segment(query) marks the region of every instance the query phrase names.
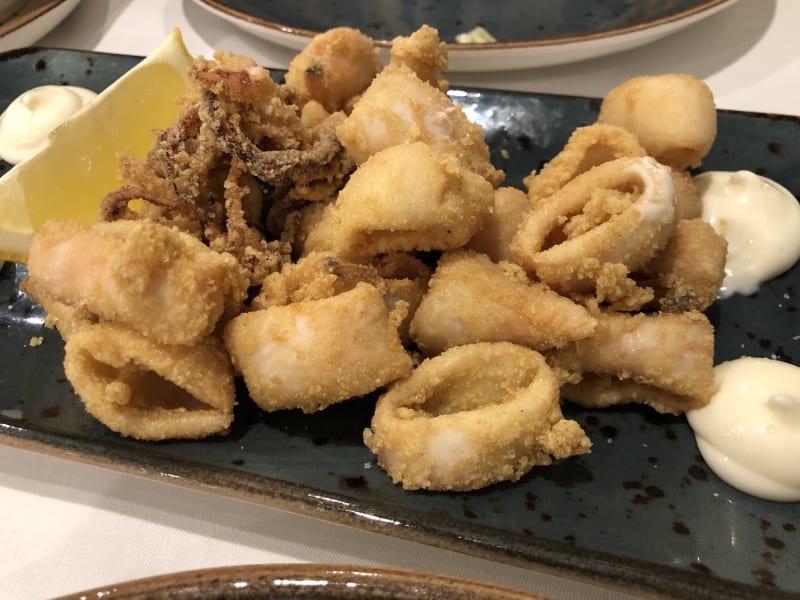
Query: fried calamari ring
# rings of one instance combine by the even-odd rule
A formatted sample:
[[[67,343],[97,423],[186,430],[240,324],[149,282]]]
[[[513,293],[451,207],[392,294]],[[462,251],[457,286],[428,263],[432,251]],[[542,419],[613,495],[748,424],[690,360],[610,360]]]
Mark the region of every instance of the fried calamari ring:
[[[649,157],[636,158],[621,158],[601,164],[580,175],[538,205],[529,215],[512,242],[512,250],[522,266],[561,293],[590,291],[605,264],[622,264],[630,271],[637,269],[663,247],[673,229],[675,206],[675,189],[670,170]]]
[[[543,199],[553,194],[577,176],[595,166],[618,158],[647,156],[646,152],[634,135],[624,128],[602,123],[576,128],[570,136],[563,149],[538,172],[533,172],[523,181],[528,190],[528,196],[533,206]]]
[[[236,370],[242,374],[251,398],[265,411],[296,408],[308,412],[315,412],[335,403],[370,392],[398,378],[408,376],[412,367],[411,360],[402,345],[396,328],[405,315],[404,304],[391,312],[387,309],[382,291],[367,283],[359,283],[352,289],[332,297],[272,307],[241,314],[230,321],[225,328],[224,340]]]
[[[359,167],[339,194],[336,202],[320,212],[306,234],[304,252],[331,250],[345,260],[356,261],[368,260],[381,254],[406,251],[446,250],[462,246],[480,229],[493,204],[493,186],[483,178],[465,167],[453,156],[422,142],[415,142],[391,147],[375,154]]]
[[[714,349],[714,329],[705,314],[696,311],[651,314],[639,313],[633,315],[603,311],[596,314],[597,326],[592,335],[547,354],[548,363],[555,368],[562,380],[577,383],[589,376],[588,381],[601,381],[610,377],[614,380],[631,382],[683,398],[678,404],[686,408],[697,408],[707,403],[714,391],[713,357]],[[628,397],[606,393],[605,398],[616,398],[620,403],[646,401],[647,395],[639,392]],[[578,401],[591,398],[590,392],[575,396]],[[654,406],[659,411],[664,407]]]
[[[535,465],[550,465],[553,459],[589,452],[591,443],[577,423],[563,418],[559,402],[558,381],[540,353],[511,343],[499,342],[460,346],[422,362],[409,378],[394,383],[378,401],[370,427],[364,431],[364,441],[393,480],[408,489],[451,490],[472,490],[500,481],[517,481]]]
[[[99,323],[84,327],[72,333],[66,343],[64,366],[67,377],[89,413],[110,429],[123,435],[150,441],[181,438],[197,439],[226,432],[232,421],[235,401],[234,374],[227,356],[212,337],[195,346],[166,346],[155,343],[126,327],[111,323]]]
[[[194,344],[209,335],[226,310],[238,311],[246,295],[247,281],[234,256],[215,252],[193,237],[174,229],[148,221],[119,221],[88,226],[68,221],[48,221],[37,233],[32,244],[28,265],[32,291],[68,305],[82,307],[106,320],[122,323],[161,344]]]
[[[511,342],[539,350],[562,346],[573,340],[589,336],[595,328],[595,320],[584,307],[560,295],[538,282],[531,282],[519,266],[511,263],[494,263],[487,256],[466,250],[457,250],[443,254],[431,279],[426,293],[411,322],[410,333],[424,354],[432,355],[454,346],[478,342]]]
[[[622,127],[633,133],[649,154],[664,164],[680,169],[698,166],[712,147],[717,131],[717,114],[712,92],[704,82],[688,74],[664,74],[653,76],[642,76],[629,79],[610,91],[603,100],[597,121]]]

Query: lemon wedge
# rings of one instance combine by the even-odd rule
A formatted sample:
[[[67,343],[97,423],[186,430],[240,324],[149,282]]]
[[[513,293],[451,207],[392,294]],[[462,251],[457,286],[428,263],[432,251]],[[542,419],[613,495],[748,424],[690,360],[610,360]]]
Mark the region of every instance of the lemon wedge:
[[[105,194],[123,185],[118,174],[118,156],[125,154],[144,159],[155,139],[155,130],[166,128],[175,120],[181,110],[176,100],[188,89],[188,68],[193,60],[184,44],[180,30],[175,29],[161,45],[142,61],[103,91],[90,103],[51,133],[49,145],[28,160],[17,165],[0,178],[0,259],[25,263],[34,234],[45,221],[53,219],[67,219],[90,224],[98,221],[100,201]]]

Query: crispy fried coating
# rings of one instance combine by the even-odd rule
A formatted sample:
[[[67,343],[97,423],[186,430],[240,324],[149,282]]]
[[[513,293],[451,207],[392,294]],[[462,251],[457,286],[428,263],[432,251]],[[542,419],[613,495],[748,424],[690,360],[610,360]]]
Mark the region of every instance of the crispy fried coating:
[[[423,81],[442,91],[446,91],[449,83],[442,77],[448,66],[448,56],[446,44],[440,40],[438,30],[428,25],[423,25],[408,37],[399,36],[393,39],[390,54],[390,65],[406,65]]]
[[[307,46],[292,59],[285,77],[287,88],[296,96],[298,103],[302,105],[312,100],[317,102],[330,112],[342,111],[349,102],[365,90],[380,69],[378,53],[372,39],[355,29],[347,27],[337,27],[314,36]]]
[[[521,190],[510,187],[500,187],[495,190],[492,209],[485,219],[482,227],[465,246],[467,248],[486,254],[495,261],[505,260],[515,263],[515,258],[511,249],[512,240],[531,208],[530,202],[526,194]]]
[[[32,245],[29,258],[29,289],[36,300],[46,301],[50,299],[75,307],[81,307],[103,319],[125,324],[158,343],[171,345],[196,343],[210,334],[226,311],[239,312],[246,293],[247,282],[238,263],[231,255],[214,252],[194,238],[175,229],[147,221],[122,221],[85,226],[72,222],[48,221],[38,232]]]
[[[642,268],[644,280],[643,284],[654,288],[659,309],[669,312],[680,312],[690,310],[704,311],[714,302],[724,279],[727,250],[727,242],[712,226],[701,219],[680,220],[675,230],[664,249]]]
[[[393,480],[407,489],[452,490],[472,490],[501,481],[517,481],[535,465],[550,465],[553,459],[586,453],[592,444],[575,421],[564,419],[560,409],[558,381],[540,354],[532,350],[506,342],[460,345],[422,362],[409,377],[396,382],[379,398],[370,427],[364,431],[364,441]]]
[[[368,283],[358,283],[353,289],[329,298],[296,303],[243,313],[231,320],[225,327],[224,342],[236,369],[243,377],[251,398],[264,410],[300,409],[306,412],[315,412],[335,403],[368,393],[411,372],[411,360],[402,345],[396,330],[405,313],[403,304],[390,313],[381,291]]]
[[[638,401],[652,405],[657,410],[673,412],[678,405],[684,409],[700,407],[708,402],[714,390],[713,358],[714,344],[714,330],[707,317],[698,311],[688,311],[683,313],[633,314],[602,312],[596,313],[597,327],[591,336],[576,341],[560,349],[548,352],[548,362],[559,371],[563,380],[578,383],[589,375],[598,377],[587,378],[575,400],[593,407],[592,395],[586,388],[592,381],[602,383],[597,402],[608,404],[615,397],[620,403]],[[639,384],[648,388],[638,388],[636,393],[626,398],[624,394],[609,392],[615,387],[603,382],[609,379]],[[672,396],[680,396],[679,401],[669,403],[659,398],[651,398],[642,390],[655,388]],[[624,390],[633,390],[631,386],[622,386]]]
[[[648,155],[633,134],[623,128],[603,123],[596,123],[575,129],[560,152],[542,167],[539,172],[533,171],[524,181],[532,205],[553,194],[577,176],[602,163],[624,157],[640,157]]]
[[[632,132],[648,153],[662,163],[680,169],[698,167],[712,146],[716,137],[717,127],[716,108],[711,90],[704,82],[688,74],[668,74],[634,77],[613,88],[603,99],[598,118],[599,122],[620,126]]]
[[[675,189],[670,170],[649,157],[627,157],[602,163],[572,179],[554,194],[541,201],[528,215],[513,240],[511,249],[520,264],[556,290],[564,294],[589,292],[598,286],[599,279],[613,277],[614,286],[604,285],[605,293],[617,288],[620,272],[636,270],[665,245],[674,227]],[[620,301],[625,296],[608,298],[612,301]]]
[[[539,350],[562,346],[573,340],[589,336],[595,328],[595,320],[584,307],[552,291],[541,283],[529,281],[523,270],[516,265],[504,262],[494,264],[487,256],[466,250],[458,250],[443,254],[429,283],[428,291],[424,297],[411,322],[410,334],[422,351],[428,355],[437,354],[451,347],[467,343],[509,341]]]
[[[454,156],[470,169],[488,180],[495,188],[501,184],[505,175],[491,164],[489,152],[480,127],[469,120],[461,106],[455,105],[445,93],[420,79],[411,68],[404,65],[389,65],[381,71],[355,105],[350,115],[337,129],[338,138],[357,164],[362,164],[371,156],[392,146],[421,141]]]
[[[291,256],[291,247],[277,235],[269,238],[265,215],[286,198],[297,201],[332,199],[355,166],[337,139],[335,130],[344,115],[327,114],[309,126],[304,123],[298,107],[290,102],[290,93],[272,80],[268,71],[248,58],[228,53],[216,52],[213,60],[202,57],[195,58],[190,72],[192,87],[183,99],[184,108],[179,120],[162,132],[144,162],[125,156],[120,163],[121,174],[127,185],[106,195],[101,204],[101,217],[105,221],[146,219],[178,227],[220,252],[228,252],[237,258],[248,274],[251,285],[257,285],[269,273],[278,270]],[[134,210],[130,207],[133,200],[144,200],[143,208]]]
[[[127,327],[112,323],[99,323],[84,327],[72,334],[67,341],[64,365],[67,377],[89,413],[113,431],[142,440],[153,441],[178,438],[201,438],[227,432],[232,420],[235,401],[234,376],[229,360],[214,337],[192,346],[169,346],[155,343]]]
[[[453,156],[422,142],[415,142],[390,147],[372,156],[354,173],[333,204],[318,212],[305,238],[304,252],[330,250],[345,260],[363,261],[384,253],[415,251],[444,250],[462,246],[480,229],[493,204],[493,187],[485,179],[466,168]]]

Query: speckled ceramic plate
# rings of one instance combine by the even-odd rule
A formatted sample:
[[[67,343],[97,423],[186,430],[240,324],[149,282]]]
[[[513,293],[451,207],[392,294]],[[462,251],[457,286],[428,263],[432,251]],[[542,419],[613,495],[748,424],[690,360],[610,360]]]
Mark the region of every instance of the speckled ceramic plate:
[[[374,39],[385,55],[392,39],[399,35],[408,35],[424,24],[435,26],[448,46],[451,71],[481,71],[518,69],[561,64],[604,55],[644,45],[684,28],[734,3],[730,0],[619,0],[600,2],[593,0],[518,0],[495,3],[482,0],[373,0],[366,2],[355,0],[307,0],[287,2],[279,0],[195,0],[200,6],[250,33],[280,45],[296,50],[302,49],[314,34],[338,26],[356,27]],[[497,41],[492,43],[466,44],[455,43],[457,35],[477,26],[483,26]]]
[[[457,578],[447,577],[435,574],[391,569],[305,564],[287,564],[283,565],[250,565],[183,572],[106,586],[63,597],[57,600],[85,600],[89,598],[102,598],[106,600],[133,600],[146,598],[150,600],[250,600],[292,600],[303,599],[326,600],[415,600],[421,598],[432,600],[547,600],[542,596],[530,594],[508,588]]]
[[[704,464],[685,418],[662,416],[638,406],[590,412],[565,404],[565,412],[583,426],[594,443],[593,453],[534,470],[517,483],[497,485],[474,493],[406,492],[391,482],[362,443],[362,429],[369,423],[374,397],[355,400],[310,416],[290,411],[265,415],[241,392],[233,430],[225,437],[201,441],[179,441],[147,444],[120,438],[89,417],[71,390],[62,368],[63,344],[57,334],[44,328],[42,310],[17,291],[24,269],[7,263],[0,274],[0,440],[6,443],[70,457],[198,489],[236,497],[498,561],[549,569],[606,585],[685,598],[800,596],[800,504],[773,503],[748,496],[724,484]],[[495,164],[507,170],[509,184],[520,185],[522,177],[557,153],[575,127],[594,122],[599,104],[594,99],[453,88],[451,94],[484,129]],[[716,360],[722,361],[746,354],[799,362],[797,289],[800,284],[800,267],[796,267],[749,297],[736,296],[713,305],[708,314],[717,327]],[[798,195],[800,188],[800,118],[721,111],[718,139],[704,169],[749,169],[773,178]],[[101,89],[137,62],[138,58],[56,50],[27,50],[0,56],[0,107],[26,88],[47,83],[68,83]],[[43,336],[43,345],[30,347],[33,336]]]

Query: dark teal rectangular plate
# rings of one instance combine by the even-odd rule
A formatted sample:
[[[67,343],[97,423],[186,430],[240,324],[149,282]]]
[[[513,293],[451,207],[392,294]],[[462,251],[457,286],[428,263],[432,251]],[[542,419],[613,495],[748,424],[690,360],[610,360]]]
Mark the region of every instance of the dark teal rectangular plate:
[[[86,461],[203,490],[228,495],[506,563],[545,569],[628,590],[685,598],[800,597],[800,504],[767,502],[741,493],[719,480],[703,463],[684,417],[664,417],[636,406],[593,412],[566,405],[565,412],[583,425],[594,443],[593,453],[534,470],[517,484],[503,484],[472,493],[407,492],[392,483],[361,442],[362,429],[369,423],[374,397],[352,401],[311,416],[293,412],[262,414],[241,391],[234,428],[226,437],[194,442],[141,443],[116,436],[87,415],[65,378],[62,366],[63,344],[57,334],[44,328],[42,311],[17,290],[25,268],[6,263],[0,275],[0,390],[0,442]],[[509,184],[520,186],[522,177],[556,154],[574,128],[594,121],[598,106],[597,99],[454,88],[450,93],[484,129],[495,164],[507,171]],[[717,329],[716,361],[746,355],[774,357],[797,364],[800,354],[796,291],[800,282],[800,268],[796,267],[749,297],[736,296],[714,305],[708,312]],[[718,142],[702,167],[706,169],[750,169],[779,181],[796,195],[800,192],[800,118],[720,111]],[[29,49],[0,56],[0,107],[29,87],[47,83],[68,83],[100,90],[141,59],[75,51]],[[44,345],[29,348],[30,338],[43,335]]]

